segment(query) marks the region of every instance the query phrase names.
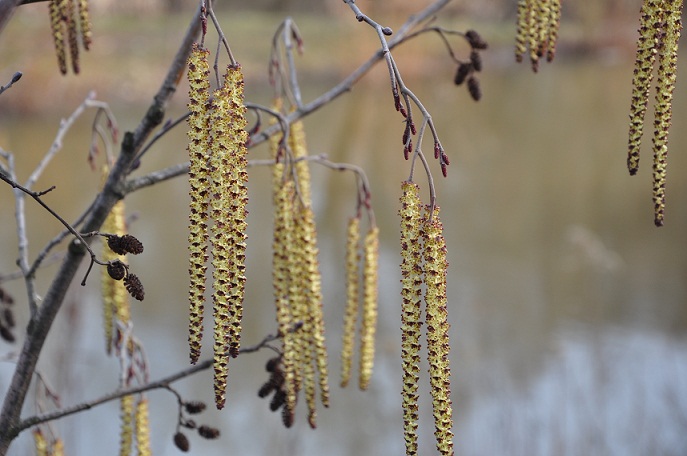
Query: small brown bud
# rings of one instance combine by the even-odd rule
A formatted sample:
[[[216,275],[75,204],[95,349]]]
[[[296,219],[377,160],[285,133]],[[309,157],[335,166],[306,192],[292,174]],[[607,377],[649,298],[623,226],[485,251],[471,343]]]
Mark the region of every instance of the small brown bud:
[[[462,85],[466,78],[471,73],[473,68],[471,63],[464,62],[459,65],[456,72],[454,79],[454,85]]]
[[[16,340],[14,335],[9,328],[1,324],[0,325],[0,337],[6,341],[10,343],[12,343]]]
[[[294,420],[294,415],[293,411],[286,407],[283,407],[282,412],[282,421],[284,425],[286,428],[290,428],[293,424]]]
[[[482,69],[482,62],[481,55],[478,51],[474,50],[472,50],[470,54],[470,61],[475,71],[480,72]]]
[[[6,323],[9,328],[14,328],[16,324],[13,312],[12,312],[11,308],[5,308],[3,311],[3,317]]]
[[[280,362],[281,364],[281,356],[275,356],[277,357],[270,358],[266,364],[265,369],[269,372],[275,372],[279,367]]]
[[[192,419],[187,419],[189,420],[185,420],[180,424],[184,427],[190,429],[196,429],[197,425],[195,421]]]
[[[182,432],[177,432],[174,436],[174,442],[178,449],[182,451],[183,452],[188,452],[190,448],[190,444],[188,439],[185,434],[181,433]]]
[[[205,410],[206,406],[207,405],[203,402],[199,401],[190,401],[184,403],[184,408],[188,414],[196,414],[200,413]]]
[[[115,280],[122,280],[126,274],[126,265],[119,260],[115,260],[107,265],[107,271],[110,277]]]
[[[202,425],[198,428],[198,432],[201,437],[208,439],[215,439],[219,437],[221,432],[217,429],[206,425]]]
[[[287,397],[286,391],[282,390],[277,390],[274,395],[270,403],[270,410],[275,411],[285,404]]]
[[[143,286],[139,278],[134,274],[128,274],[126,278],[124,279],[124,283],[129,294],[137,300],[142,301],[145,294]]]
[[[483,50],[488,48],[488,45],[482,38],[475,30],[468,30],[465,34],[465,38],[467,39],[470,46],[474,49]]]
[[[12,296],[7,293],[4,289],[0,288],[0,302],[5,304],[12,305],[14,302]]]
[[[470,94],[474,101],[479,101],[482,96],[481,89],[478,81],[475,77],[471,76],[467,81],[468,90]]]
[[[142,243],[134,236],[128,234],[121,236],[116,236],[112,235],[108,236],[108,245],[112,251],[120,255],[124,255],[128,253],[139,254],[143,252],[144,248]]]

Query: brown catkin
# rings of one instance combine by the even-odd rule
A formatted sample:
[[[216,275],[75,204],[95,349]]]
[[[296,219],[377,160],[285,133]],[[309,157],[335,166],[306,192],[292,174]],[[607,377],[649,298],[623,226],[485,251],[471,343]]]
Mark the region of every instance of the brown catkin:
[[[187,121],[189,128],[187,135],[189,139],[188,151],[190,160],[189,175],[190,192],[189,241],[189,274],[190,278],[189,295],[190,312],[189,325],[189,342],[191,363],[195,364],[200,356],[202,337],[206,281],[208,237],[207,221],[208,215],[208,206],[209,172],[208,168],[209,90],[209,76],[208,51],[194,43],[188,62],[189,99],[188,106],[190,113]]]
[[[446,280],[448,263],[446,257],[446,246],[443,234],[443,227],[439,217],[439,207],[436,206],[430,220],[428,207],[422,225],[422,234],[424,247],[425,293],[427,346],[433,413],[435,425],[436,446],[441,455],[453,455],[452,408],[450,381],[449,348],[449,325],[447,319],[447,307]]]
[[[343,327],[343,336],[341,358],[341,387],[346,387],[351,377],[352,359],[354,350],[356,326],[358,315],[360,296],[360,272],[359,268],[360,262],[360,248],[359,244],[360,236],[360,218],[357,216],[349,219],[347,230],[346,253],[346,284],[347,296]]]
[[[419,187],[412,182],[406,181],[402,183],[401,208],[399,212],[401,219],[401,253],[402,259],[401,268],[402,298],[401,319],[402,341],[401,346],[403,377],[402,399],[404,428],[404,437],[407,455],[418,455],[417,441],[419,364],[420,336],[422,322],[421,317],[421,293],[423,280],[422,255],[420,240],[420,210]]]
[[[375,339],[378,311],[378,271],[379,249],[379,228],[375,225],[367,233],[364,241],[363,294],[363,300],[360,353],[359,387],[362,391],[368,388],[372,373],[374,363],[375,345]]]

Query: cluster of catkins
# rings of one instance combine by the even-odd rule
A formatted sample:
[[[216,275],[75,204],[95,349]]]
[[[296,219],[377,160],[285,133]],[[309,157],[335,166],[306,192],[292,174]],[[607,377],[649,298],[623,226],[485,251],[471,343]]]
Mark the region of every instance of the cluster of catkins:
[[[36,456],[64,456],[64,443],[62,439],[54,436],[48,435],[39,427],[35,427],[32,431],[34,442]]]
[[[360,234],[360,216],[350,217],[347,229],[346,258],[346,267],[347,301],[344,317],[342,349],[341,358],[341,387],[347,386],[351,376],[356,329],[358,314],[362,314],[360,327],[359,368],[358,385],[361,390],[367,390],[371,377],[374,363],[376,326],[377,322],[379,242],[379,229],[376,225],[369,228],[365,236],[362,247],[362,309],[360,309],[361,291],[361,257]]]
[[[283,345],[281,362],[285,378],[284,389],[286,393],[283,414],[283,421],[286,427],[292,426],[299,390],[304,389],[308,413],[308,421],[311,427],[316,428],[316,400],[318,385],[321,403],[327,408],[329,404],[328,359],[325,341],[325,330],[322,304],[321,277],[318,258],[317,233],[312,203],[306,141],[302,122],[298,121],[291,124],[287,143],[274,138],[271,143],[272,153],[276,163],[273,168],[273,199],[274,221],[272,270],[277,322]],[[278,110],[282,102],[276,101]],[[293,330],[295,325],[299,325],[298,330]],[[291,152],[287,153],[286,143]]]
[[[517,62],[522,62],[528,48],[531,67],[534,72],[538,71],[539,59],[545,55],[549,63],[555,58],[556,45],[560,23],[561,11],[561,0],[519,0],[517,7],[517,24],[515,58]]]
[[[213,272],[214,362],[214,379],[215,401],[218,410],[224,407],[229,357],[236,357],[239,353],[245,278],[247,179],[246,143],[248,138],[243,97],[244,81],[240,64],[228,65],[221,86],[210,96],[208,50],[195,43],[188,61],[189,101],[188,131],[190,164],[189,175],[191,201],[189,218],[190,288],[189,296],[190,306],[189,341],[191,362],[196,363],[200,355],[203,325],[204,297],[209,246],[211,247]]]
[[[453,455],[452,408],[450,381],[449,343],[447,312],[446,278],[448,263],[446,257],[446,248],[438,206],[430,213],[429,207],[422,208],[418,185],[406,180],[402,185],[401,209],[399,213],[401,218],[402,292],[402,307],[401,311],[403,386],[402,395],[403,401],[404,435],[407,455],[418,455],[417,433],[418,411],[418,394],[421,327],[423,323],[422,291],[424,283],[424,322],[426,326],[426,338],[436,442],[437,448],[442,455]]]
[[[78,74],[80,70],[79,61],[79,43],[85,50],[89,50],[92,40],[92,36],[88,4],[88,0],[49,0],[50,24],[60,71],[63,75],[67,73],[67,64],[66,47],[69,47],[73,72]]]
[[[480,51],[487,49],[488,45],[475,30],[468,30],[464,35],[471,49],[468,61],[460,61],[454,77],[454,83],[461,86],[465,81],[470,95],[474,101],[479,101],[482,96],[481,87],[475,73],[481,72],[482,68],[482,60]]]
[[[640,148],[643,133],[644,119],[647,108],[655,63],[658,59],[658,66],[654,109],[653,164],[653,182],[654,220],[656,226],[662,226],[664,222],[666,172],[668,146],[668,136],[672,115],[672,102],[676,79],[678,43],[682,27],[681,17],[684,0],[644,0],[640,13],[640,23],[635,66],[632,83],[633,88],[630,113],[628,168],[631,175],[636,174],[639,166]]]
[[[13,343],[15,340],[15,334],[12,332],[16,324],[14,314],[12,307],[14,303],[13,297],[2,288],[0,286],[0,337],[9,343]]]
[[[120,456],[131,456],[134,446],[138,456],[149,456],[152,454],[150,436],[149,411],[149,404],[147,398],[142,394],[136,396],[132,395],[128,395],[121,398],[120,403]]]
[[[191,415],[196,415],[202,412],[206,409],[205,403],[200,401],[190,401],[186,402],[180,402],[179,420],[177,426],[177,431],[172,438],[176,447],[182,451],[187,453],[190,449],[190,442],[186,434],[179,430],[181,427],[192,430],[196,430],[200,437],[211,440],[219,438],[221,432],[216,428],[206,425],[198,425],[194,419],[186,418],[184,413]]]
[[[125,263],[127,254],[140,255],[144,249],[143,244],[135,237],[126,232],[125,208],[123,200],[119,200],[114,206],[102,226],[102,236],[107,240],[103,248],[102,259],[108,263],[102,274],[101,280],[106,350],[109,355],[114,351],[116,355],[123,363],[121,368],[124,372],[121,387],[130,386],[134,371],[146,370],[135,359],[134,353],[141,350],[128,333],[131,322],[130,296],[140,301],[144,299],[144,290],[139,278],[134,274],[129,272],[129,266]],[[144,394],[122,396],[120,400],[120,456],[129,456],[134,448],[139,456],[150,456],[151,451],[148,401]],[[103,174],[107,173],[108,167],[104,166]]]

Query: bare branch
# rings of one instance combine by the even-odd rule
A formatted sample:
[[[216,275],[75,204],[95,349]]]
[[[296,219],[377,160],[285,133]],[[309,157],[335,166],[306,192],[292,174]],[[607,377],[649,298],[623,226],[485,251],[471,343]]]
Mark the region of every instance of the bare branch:
[[[147,383],[143,385],[118,390],[93,400],[59,410],[27,418],[17,424],[16,429],[18,433],[35,425],[65,417],[126,396],[141,393],[155,389],[168,388],[170,384],[187,377],[207,369],[213,365],[213,359],[210,358],[188,368],[163,378],[159,380]],[[239,350],[239,354],[246,354],[256,352],[263,348],[270,347],[269,343],[282,337],[278,334],[269,334],[262,339],[258,344],[248,347],[244,347]],[[297,324],[292,327],[293,332],[301,327]]]
[[[72,243],[64,260],[52,283],[38,312],[31,318],[22,350],[0,413],[0,455],[6,454],[11,443],[18,433],[17,425],[38,358],[54,319],[61,306],[69,286],[72,282],[86,251],[85,247]],[[124,179],[130,170],[135,157],[154,128],[162,122],[167,103],[176,90],[177,85],[186,67],[186,63],[192,44],[200,33],[201,22],[198,9],[192,19],[182,43],[174,58],[165,78],[150,107],[134,132],[125,134],[118,160],[113,167],[102,191],[93,203],[93,209],[84,223],[83,232],[95,231],[100,227],[116,202],[123,196]]]

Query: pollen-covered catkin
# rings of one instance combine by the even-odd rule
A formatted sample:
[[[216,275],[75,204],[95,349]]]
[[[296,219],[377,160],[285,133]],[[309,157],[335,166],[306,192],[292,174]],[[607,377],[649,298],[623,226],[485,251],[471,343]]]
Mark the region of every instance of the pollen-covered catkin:
[[[314,214],[311,207],[310,174],[307,161],[297,159],[307,157],[307,146],[304,129],[302,122],[298,121],[292,124],[290,129],[289,142],[293,155],[296,160],[295,167],[301,204],[300,208],[295,212],[296,216],[295,224],[297,241],[295,245],[300,252],[302,264],[305,269],[302,274],[300,287],[304,293],[307,312],[304,319],[304,327],[301,333],[306,350],[311,350],[317,370],[321,402],[326,408],[329,404],[328,367],[328,358],[326,348],[324,319],[322,305],[321,276],[318,260],[317,234]]]
[[[89,50],[92,43],[92,33],[89,10],[88,0],[78,0],[78,6],[79,26],[81,33],[82,42],[85,50]]]
[[[119,456],[130,456],[132,452],[132,448],[134,433],[133,419],[134,413],[134,396],[132,395],[122,396],[120,400],[120,447]]]
[[[547,61],[553,61],[560,23],[561,0],[519,0],[517,6],[517,23],[515,53],[516,62],[521,62],[529,49],[529,56],[532,70],[537,73],[540,58],[546,55]]]
[[[360,273],[359,269],[360,259],[359,238],[360,240],[360,218],[356,216],[349,219],[347,230],[346,253],[346,280],[347,300],[344,317],[343,330],[343,336],[341,358],[341,387],[346,387],[351,377],[352,360],[355,341],[356,323],[358,318],[358,314],[360,295]]]
[[[375,225],[367,233],[364,241],[363,294],[363,300],[360,353],[359,387],[362,391],[368,388],[372,373],[374,363],[375,345],[375,339],[378,310],[378,271],[379,249],[379,228]]]
[[[64,18],[66,22],[67,32],[67,39],[69,46],[73,73],[78,74],[80,70],[79,59],[79,37],[78,24],[75,15],[76,14],[74,0],[67,0],[65,14]]]
[[[32,432],[34,440],[34,444],[36,453],[36,456],[48,456],[48,445],[47,441],[40,428],[36,427]]]
[[[113,279],[110,274],[110,268],[102,268],[101,281],[103,305],[103,316],[106,352],[111,353],[114,340],[114,330],[116,321],[126,324],[130,319],[130,304],[125,284],[120,281]],[[123,235],[126,229],[124,200],[119,200],[113,207],[110,213],[103,224],[102,229],[104,232]],[[108,245],[104,245],[102,255],[102,260],[107,262],[116,260],[123,261],[125,257],[117,254],[110,249]],[[103,173],[107,171],[105,167]],[[114,263],[119,264],[123,265],[123,263]]]
[[[653,71],[657,50],[657,42],[660,37],[660,32],[653,27],[656,22],[661,22],[659,16],[658,0],[649,0],[644,2],[640,11],[640,23],[634,72],[632,82],[632,92],[630,112],[629,147],[627,163],[630,175],[636,175],[639,166],[641,141],[643,133],[644,120],[649,98],[651,81],[653,77]]]
[[[663,0],[663,20],[664,28],[659,48],[656,96],[654,108],[654,130],[653,145],[654,158],[653,167],[653,196],[655,211],[654,221],[656,226],[662,226],[664,222],[666,171],[668,148],[668,137],[672,116],[672,102],[676,79],[678,43],[682,27],[681,17],[683,6],[683,0]]]
[[[443,227],[439,217],[439,207],[436,206],[430,220],[428,207],[422,225],[422,234],[424,247],[426,323],[428,361],[431,387],[432,404],[435,427],[436,446],[441,455],[453,455],[452,408],[450,381],[449,345],[449,325],[447,319],[447,309],[446,280],[448,263],[446,257],[446,246],[443,234]]]
[[[222,87],[215,92],[210,118],[211,152],[209,168],[212,182],[212,191],[210,195],[210,215],[213,220],[211,242],[212,246],[213,282],[214,344],[214,379],[215,401],[218,410],[224,407],[229,357],[237,357],[239,352],[242,313],[245,283],[245,264],[247,200],[247,165],[245,144],[247,140],[245,110],[243,103],[243,77],[239,64],[227,68]]]
[[[418,454],[417,441],[419,364],[420,360],[421,309],[422,309],[421,295],[423,280],[422,255],[420,232],[421,206],[418,187],[414,182],[404,181],[402,185],[401,208],[399,212],[401,220],[401,253],[402,259],[401,268],[402,298],[401,319],[402,341],[401,347],[403,376],[402,403],[403,407],[404,435],[407,456]]]
[[[62,19],[63,15],[62,7],[66,7],[66,0],[50,0],[49,4],[50,22],[51,30],[56,52],[56,54],[60,71],[63,75],[67,73],[66,51],[66,36],[65,25]]]
[[[137,401],[134,420],[135,422],[135,426],[136,444],[138,456],[150,456],[152,453],[150,443],[150,431],[148,401],[144,396]]]
[[[189,329],[190,362],[195,364],[200,356],[201,348],[206,281],[208,234],[207,224],[208,212],[209,171],[208,167],[209,129],[209,76],[208,51],[194,43],[188,62],[189,99],[188,106],[190,113],[187,121],[189,128],[187,135],[189,139],[188,150],[190,160],[189,175],[190,190],[189,241],[189,274],[190,278],[189,295],[190,310]]]

